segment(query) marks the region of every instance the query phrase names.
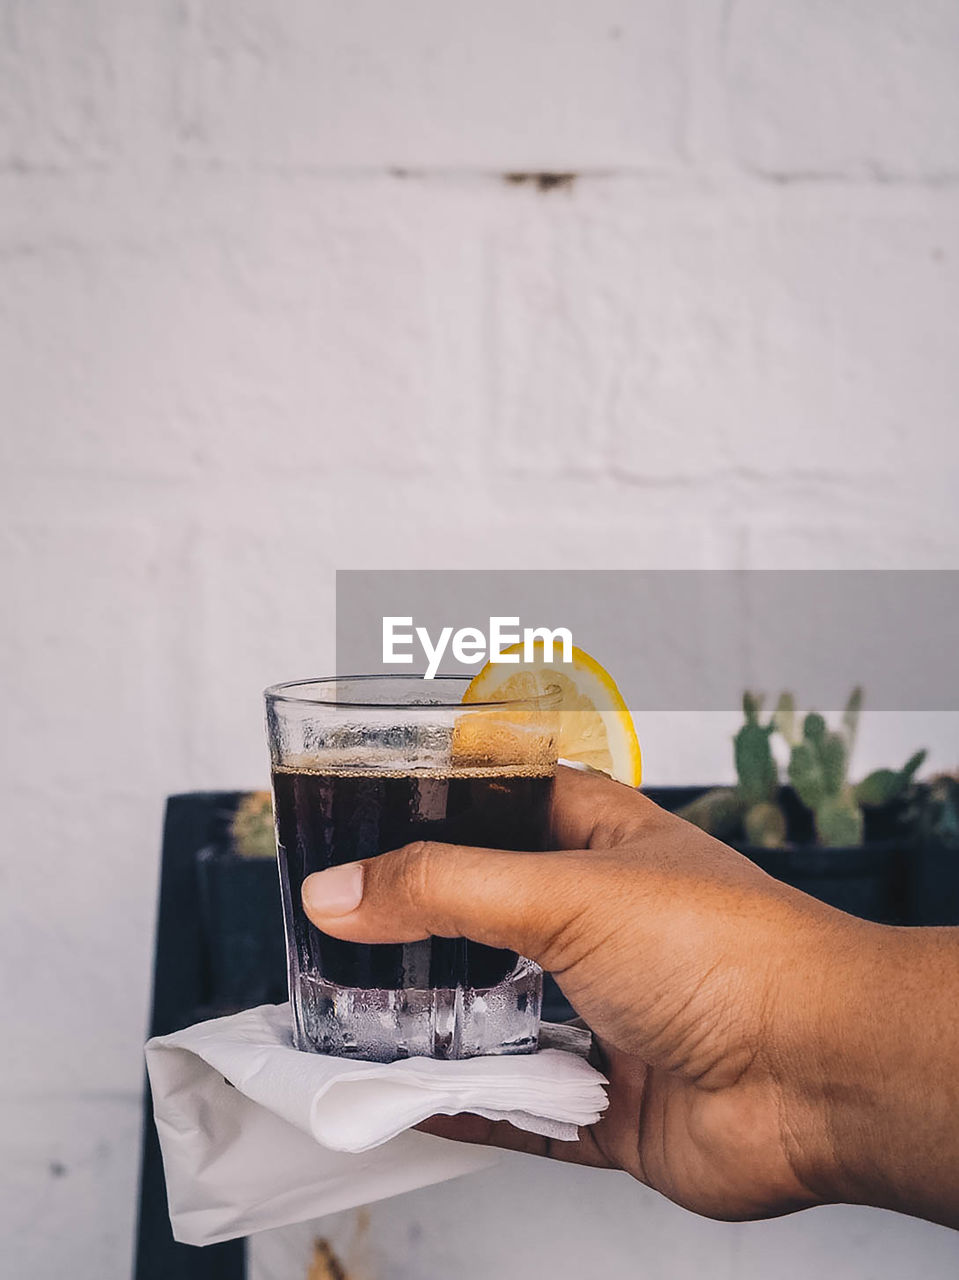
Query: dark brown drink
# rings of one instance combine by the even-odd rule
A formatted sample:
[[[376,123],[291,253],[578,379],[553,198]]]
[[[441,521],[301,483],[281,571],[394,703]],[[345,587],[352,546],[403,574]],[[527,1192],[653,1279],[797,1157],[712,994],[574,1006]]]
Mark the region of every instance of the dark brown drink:
[[[546,848],[553,775],[522,766],[449,772],[381,773],[366,771],[310,772],[287,768],[274,769],[273,781],[282,881],[290,887],[286,907],[290,946],[296,948],[301,973],[318,973],[325,982],[341,987],[388,991],[463,987],[478,990],[494,987],[514,971],[517,955],[463,939],[434,938],[410,944],[369,945],[340,941],[321,933],[306,920],[299,894],[303,879],[313,871],[372,857],[420,839],[483,847],[534,851]]]

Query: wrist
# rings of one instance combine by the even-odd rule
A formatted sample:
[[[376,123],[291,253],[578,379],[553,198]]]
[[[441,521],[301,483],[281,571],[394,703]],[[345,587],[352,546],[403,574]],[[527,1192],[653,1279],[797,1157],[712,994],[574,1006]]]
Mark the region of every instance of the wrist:
[[[883,1134],[888,1086],[883,1063],[883,1031],[889,1019],[888,1001],[893,997],[895,962],[889,953],[898,949],[896,930],[869,924],[835,912],[816,911],[796,936],[800,954],[790,961],[778,1004],[778,1078],[782,1098],[783,1142],[797,1177],[823,1203],[847,1202],[882,1203],[885,1197],[875,1156],[887,1145]]]
[[[956,1040],[951,1013],[959,970],[959,931],[906,929],[865,923],[833,912],[818,914],[804,943],[805,962],[797,964],[783,995],[790,1007],[783,1014],[784,1037],[781,1062],[786,1142],[797,1176],[821,1202],[860,1202],[949,1221],[948,1167],[951,1154],[954,1181],[957,1142],[956,1097],[944,1086],[955,1063]]]

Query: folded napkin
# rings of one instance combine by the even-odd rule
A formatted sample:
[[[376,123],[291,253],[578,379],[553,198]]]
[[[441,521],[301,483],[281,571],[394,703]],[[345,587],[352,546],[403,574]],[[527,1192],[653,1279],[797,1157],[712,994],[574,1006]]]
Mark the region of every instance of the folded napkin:
[[[547,1045],[533,1055],[494,1056],[455,1061],[409,1058],[385,1065],[300,1052],[293,1047],[289,1004],[261,1007],[200,1024],[147,1042],[146,1056],[165,1171],[173,1235],[187,1244],[205,1244],[312,1218],[454,1177],[493,1164],[500,1158],[496,1150],[456,1143],[409,1130],[428,1115],[468,1112],[562,1141],[575,1140],[578,1126],[596,1122],[606,1105],[605,1078],[584,1060],[590,1033],[545,1024],[540,1044]]]

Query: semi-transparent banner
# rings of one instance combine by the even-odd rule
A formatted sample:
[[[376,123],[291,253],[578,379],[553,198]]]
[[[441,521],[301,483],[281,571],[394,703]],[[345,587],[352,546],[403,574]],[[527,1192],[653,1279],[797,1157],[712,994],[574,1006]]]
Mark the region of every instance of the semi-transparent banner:
[[[843,707],[852,687],[863,685],[870,709],[892,711],[959,711],[959,571],[402,571],[340,571],[337,575],[337,673],[473,674],[491,657],[508,649],[523,654],[523,641],[550,640],[561,663],[567,642],[592,654],[613,676],[630,707],[637,711],[718,711],[736,708],[746,687],[774,696],[788,688],[805,705],[828,711]]]

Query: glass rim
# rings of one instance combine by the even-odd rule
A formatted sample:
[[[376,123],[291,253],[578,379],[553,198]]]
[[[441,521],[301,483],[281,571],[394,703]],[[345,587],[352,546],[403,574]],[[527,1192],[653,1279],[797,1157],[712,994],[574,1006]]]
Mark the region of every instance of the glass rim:
[[[301,688],[335,685],[340,682],[373,683],[414,682],[424,685],[434,685],[441,682],[468,684],[470,677],[464,675],[440,674],[427,681],[424,676],[411,673],[367,673],[362,674],[306,678],[274,684],[265,688],[263,696],[268,704],[282,703],[321,708],[340,708],[375,711],[394,710],[409,713],[432,713],[456,710],[462,712],[477,710],[529,708],[540,710],[554,710],[561,703],[561,691],[557,685],[550,685],[544,694],[531,697],[464,703],[459,700],[418,703],[384,701],[374,702],[337,698],[327,699],[297,696],[287,691]]]

